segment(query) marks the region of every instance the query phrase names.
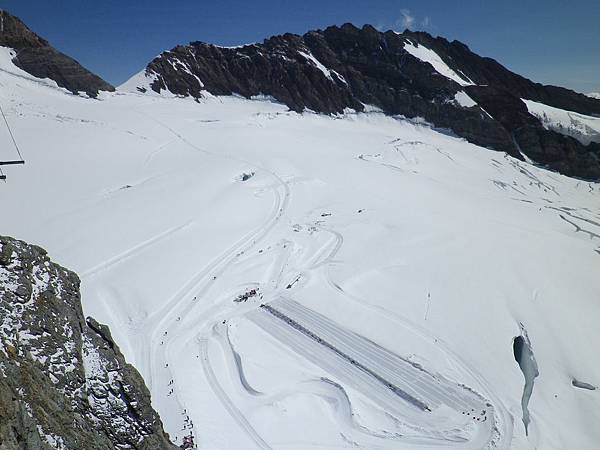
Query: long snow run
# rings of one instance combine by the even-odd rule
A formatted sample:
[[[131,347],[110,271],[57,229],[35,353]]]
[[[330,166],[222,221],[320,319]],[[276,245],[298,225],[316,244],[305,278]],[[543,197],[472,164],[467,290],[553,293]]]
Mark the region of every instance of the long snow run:
[[[2,233],[44,246],[57,261],[81,274],[84,312],[109,325],[125,356],[141,371],[168,432],[177,444],[190,432],[205,449],[467,449],[596,448],[600,435],[597,391],[573,388],[574,377],[596,386],[600,383],[600,357],[593,342],[600,342],[600,276],[600,185],[567,178],[411,122],[372,112],[331,117],[307,113],[299,115],[272,101],[208,96],[197,101],[122,90],[91,101],[25,75],[5,57],[0,68],[0,100],[27,162],[0,187]],[[528,436],[522,422],[523,376],[509,345],[520,332],[519,323],[526,323],[540,373],[528,403]],[[259,306],[269,305],[299,325],[294,327]],[[417,407],[406,399],[415,398],[432,411]]]

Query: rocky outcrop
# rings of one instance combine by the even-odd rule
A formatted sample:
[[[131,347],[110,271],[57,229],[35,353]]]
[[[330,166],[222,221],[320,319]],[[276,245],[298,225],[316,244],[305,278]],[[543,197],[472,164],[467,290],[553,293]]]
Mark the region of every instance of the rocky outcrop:
[[[20,68],[38,78],[48,78],[54,80],[58,85],[74,93],[84,92],[91,97],[96,97],[100,91],[114,91],[114,87],[86,69],[73,59],[53,48],[48,42],[31,31],[20,19],[4,11],[0,15],[0,46],[8,47],[15,49],[17,53],[13,61]]]
[[[464,44],[458,41],[449,41],[440,37],[434,37],[424,32],[416,32],[406,31],[402,34],[408,39],[415,41],[435,51],[444,61],[451,68],[466,75],[473,83],[479,86],[489,86],[508,93],[517,98],[523,98],[546,104],[554,107],[589,115],[600,114],[600,102],[587,96],[565,88],[539,84],[512,72],[493,59],[480,56],[474,53]]]
[[[124,358],[106,326],[101,325],[91,318],[84,319],[80,302],[79,279],[74,273],[51,262],[43,249],[6,237],[0,237],[0,450],[74,449],[98,450],[115,449],[174,449],[157,414],[151,407],[150,395],[140,375]]]
[[[538,84],[511,72],[492,59],[478,56],[457,40],[452,42],[420,32],[380,32],[368,25],[361,28],[347,24],[307,33],[303,36],[288,34],[267,39],[262,43],[233,48],[224,48],[199,42],[177,47],[158,56],[146,68],[150,89],[157,92],[168,91],[176,95],[201,97],[206,90],[215,95],[238,94],[248,98],[258,95],[269,95],[298,113],[306,109],[328,114],[343,112],[347,108],[362,111],[366,105],[374,105],[388,114],[424,119],[435,127],[449,129],[473,143],[507,153],[518,158],[526,156],[539,163],[569,175],[592,179],[600,179],[600,155],[597,145],[585,146],[574,139],[544,129],[538,119],[529,114],[521,98],[526,98],[552,106],[586,114],[600,114],[600,101],[563,88]],[[406,50],[405,45],[422,46],[434,51],[460,78],[451,79],[437,72],[431,64],[418,58]],[[476,101],[477,105],[460,104],[454,97],[462,90]]]

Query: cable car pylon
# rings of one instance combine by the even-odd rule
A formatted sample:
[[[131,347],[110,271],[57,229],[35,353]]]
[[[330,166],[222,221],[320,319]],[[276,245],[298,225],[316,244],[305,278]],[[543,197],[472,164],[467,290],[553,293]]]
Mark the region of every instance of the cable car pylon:
[[[5,161],[0,160],[0,166],[15,165],[21,165],[25,163],[19,148],[13,134],[6,117],[6,116],[0,104],[0,111],[10,135],[13,144],[20,159],[16,160],[3,160]],[[0,170],[0,180],[6,180],[6,175]]]

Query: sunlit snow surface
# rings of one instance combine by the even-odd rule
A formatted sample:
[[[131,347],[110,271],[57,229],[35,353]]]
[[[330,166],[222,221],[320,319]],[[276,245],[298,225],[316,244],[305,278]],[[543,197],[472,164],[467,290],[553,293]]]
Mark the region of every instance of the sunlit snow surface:
[[[591,142],[600,142],[600,117],[589,116],[575,112],[552,107],[541,103],[530,100],[522,99],[528,109],[529,113],[537,117],[545,128],[573,137],[585,145]]]
[[[469,108],[477,105],[477,103],[463,91],[460,91],[455,94],[454,99],[459,105],[465,107]]]
[[[285,449],[594,448],[600,440],[598,392],[573,388],[572,378],[600,385],[600,360],[596,343],[600,342],[600,208],[599,185],[567,178],[419,126],[375,113],[331,117],[293,113],[272,102],[212,97],[199,101],[128,93],[104,94],[100,100],[83,99],[47,85],[0,71],[0,98],[28,163],[7,169],[8,183],[0,185],[2,219],[0,232],[43,245],[55,260],[81,274],[84,311],[107,325],[126,356],[140,370],[152,392],[153,401],[173,439],[193,431],[202,449]],[[522,374],[513,357],[512,340],[525,327],[540,371],[528,406],[531,421],[527,438],[521,419]],[[259,294],[242,303],[232,301],[252,288]],[[6,135],[2,134],[2,158],[11,156]],[[282,313],[290,322],[271,312],[261,303]]]
[[[431,64],[436,71],[447,78],[451,79],[462,86],[473,85],[474,83],[463,74],[462,76],[458,74],[445,63],[437,53],[421,44],[409,42],[405,42],[404,49],[411,54],[424,62]]]

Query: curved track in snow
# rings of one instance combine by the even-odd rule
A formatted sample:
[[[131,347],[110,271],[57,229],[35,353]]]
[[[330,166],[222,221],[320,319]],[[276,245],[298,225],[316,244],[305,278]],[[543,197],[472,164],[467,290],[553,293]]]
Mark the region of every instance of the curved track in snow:
[[[495,441],[491,448],[495,448],[509,450],[512,438],[514,419],[501,400],[494,394],[494,390],[487,382],[483,376],[451,348],[441,339],[434,335],[428,330],[422,327],[416,323],[390,311],[372,305],[366,300],[360,299],[344,290],[331,276],[329,267],[326,267],[325,277],[331,289],[362,308],[383,316],[394,321],[409,331],[422,338],[443,350],[445,354],[467,373],[473,379],[477,382],[494,407],[493,413],[494,417],[495,427],[499,433],[497,441]]]
[[[247,234],[214,259],[185,284],[161,309],[150,317],[145,324],[146,334],[151,343],[141,362],[147,368],[145,372],[150,374],[149,386],[153,389],[153,381],[159,378],[158,373],[164,362],[167,369],[170,354],[174,351],[173,342],[177,340],[180,347],[182,337],[187,340],[198,339],[202,366],[208,382],[217,397],[236,422],[259,448],[270,449],[268,445],[256,432],[220,386],[211,367],[206,346],[208,330],[216,318],[220,316],[218,304],[209,308],[210,314],[205,312],[195,316],[196,320],[193,329],[169,334],[165,329],[180,321],[180,317],[191,317],[193,309],[199,305],[217,279],[233,264],[268,235],[282,217],[290,200],[290,190],[288,184],[272,171],[240,159],[207,151],[197,146],[167,125],[157,120],[153,120],[166,128],[178,139],[196,150],[214,156],[243,162],[254,168],[257,174],[263,173],[272,178],[275,183],[267,187],[273,193],[275,201],[271,212],[263,224]],[[177,392],[176,374],[172,373],[174,397],[179,404],[179,410],[185,410],[184,404]],[[147,243],[157,241],[162,236],[158,236]],[[159,361],[152,355],[162,355]],[[231,298],[222,299],[229,303]],[[159,351],[162,346],[163,352]],[[191,297],[194,301],[190,302]]]
[[[370,342],[338,329],[331,335],[332,325],[319,320],[305,308],[295,308],[293,302],[283,303],[291,312],[299,315],[301,320],[310,322],[318,336],[327,335],[327,339],[344,348],[344,354],[359,354],[348,358],[362,363],[350,363],[349,367],[331,361],[329,353],[321,348],[314,348],[289,335],[289,326],[263,320],[264,312],[255,310],[249,314],[257,324],[302,355],[316,362],[341,380],[359,391],[369,385],[366,394],[401,421],[408,417],[401,425],[406,439],[415,439],[414,444],[445,443],[452,446],[476,442],[482,447],[506,448],[510,439],[510,427],[504,426],[511,420],[501,404],[493,400],[494,408],[471,390],[466,394],[447,383],[442,388],[440,378],[433,381],[409,363],[372,346]],[[157,120],[153,119],[168,129],[176,138],[192,148],[203,153],[244,163],[273,179],[275,183],[267,187],[273,192],[275,201],[272,211],[263,224],[240,239],[203,268],[183,286],[165,305],[147,321],[147,335],[151,342],[150,349],[146,354],[145,363],[151,375],[150,383],[158,377],[159,368],[163,363],[168,364],[169,357],[182,343],[196,339],[199,345],[202,368],[211,389],[234,420],[259,448],[270,448],[227,394],[218,381],[210,362],[207,347],[209,331],[219,321],[230,316],[230,296],[219,299],[206,310],[195,312],[210,291],[216,279],[220,277],[247,252],[268,236],[285,212],[290,198],[289,186],[276,174],[245,160],[211,152],[197,146],[179,132]],[[409,420],[414,411],[399,402],[395,389],[405,393],[404,400],[414,397],[413,407],[419,403],[435,409],[445,405],[465,417],[479,409],[484,412],[488,437],[482,437],[481,432],[472,435],[459,425],[454,428],[442,429],[429,422],[431,417],[421,415],[418,420]],[[326,280],[336,292],[350,298],[344,290],[331,279],[328,266],[344,244],[343,235],[333,229],[319,225],[320,230],[332,234],[334,241],[313,254],[312,264],[304,269],[305,278],[312,271],[324,269]],[[231,349],[242,391],[251,396],[261,395],[250,387],[242,371],[240,357]],[[193,328],[177,331],[179,317],[194,317]],[[283,264],[274,285],[275,291],[264,302],[274,300],[279,291],[284,268]],[[434,341],[433,337],[403,320],[403,326]],[[185,409],[185,404],[177,393],[177,382],[173,387],[180,409]],[[373,436],[378,433],[356,426],[351,426]],[[482,417],[473,416],[470,420],[481,421]],[[266,393],[265,399],[273,398],[273,394]],[[470,371],[473,378],[477,379],[476,372]],[[345,340],[353,345],[344,347]],[[311,353],[307,353],[304,345],[311,349]],[[150,355],[162,355],[158,360]],[[364,308],[370,306],[359,301]],[[171,332],[165,336],[163,329]],[[455,354],[454,360],[462,362]],[[176,381],[176,373],[170,376]]]
[[[220,385],[210,363],[208,354],[206,338],[201,338],[198,340],[201,353],[200,355],[202,360],[204,372],[209,383],[213,391],[236,422],[254,442],[259,448],[266,450],[271,450],[271,448],[257,433],[245,417],[230,399]]]
[[[494,410],[492,405],[470,389],[462,387],[407,360],[399,357],[371,342],[338,326],[330,320],[293,301],[280,298],[261,310],[249,313],[248,317],[261,328],[295,352],[323,368],[335,377],[372,400],[402,423],[402,434],[413,439],[412,446],[429,445],[436,441],[438,445],[463,446],[468,444],[470,448],[497,448],[501,436],[497,435]]]

